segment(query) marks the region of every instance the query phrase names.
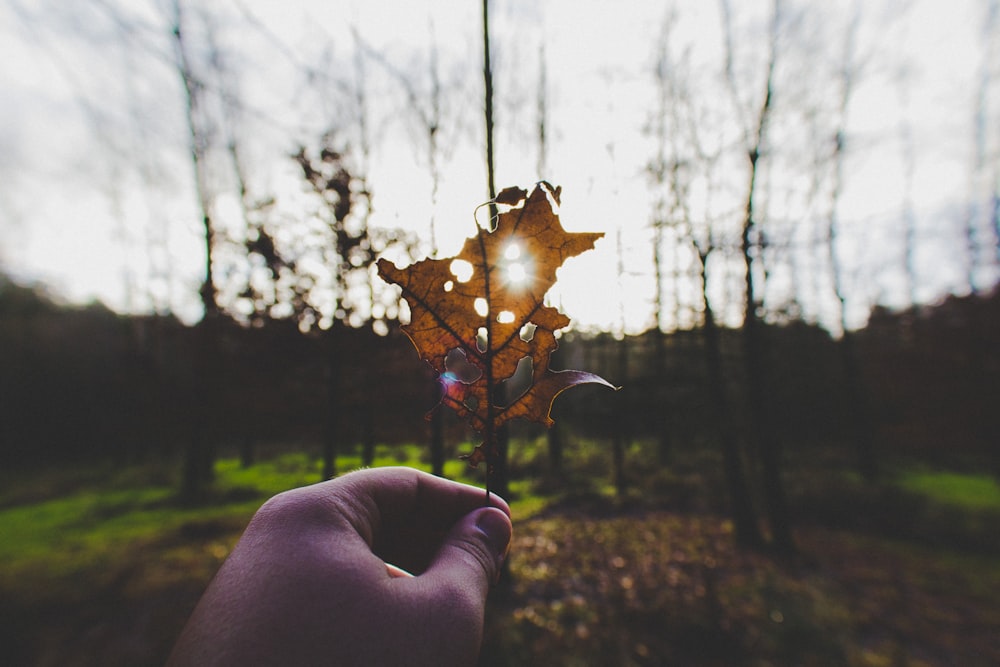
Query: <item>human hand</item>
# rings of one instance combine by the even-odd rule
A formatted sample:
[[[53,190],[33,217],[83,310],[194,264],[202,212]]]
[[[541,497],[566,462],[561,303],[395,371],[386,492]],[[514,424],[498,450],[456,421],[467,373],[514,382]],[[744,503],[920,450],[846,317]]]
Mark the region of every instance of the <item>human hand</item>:
[[[491,495],[492,507],[483,507],[483,490],[406,468],[383,468],[358,471],[329,481],[279,494],[263,505],[201,599],[174,648],[168,665],[474,665],[482,639],[485,600],[490,584],[497,578],[511,538],[510,509],[502,499]]]

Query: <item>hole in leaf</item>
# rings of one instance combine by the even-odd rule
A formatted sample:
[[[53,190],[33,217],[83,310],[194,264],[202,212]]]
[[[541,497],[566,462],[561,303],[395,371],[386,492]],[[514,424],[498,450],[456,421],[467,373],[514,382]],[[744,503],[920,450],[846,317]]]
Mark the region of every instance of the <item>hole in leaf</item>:
[[[455,348],[448,353],[445,360],[446,374],[442,377],[446,381],[456,380],[468,384],[472,384],[482,376],[482,369],[469,362],[465,352],[459,348]]]
[[[461,284],[467,282],[472,278],[474,271],[474,267],[470,262],[460,259],[454,259],[449,266],[450,271]]]
[[[515,260],[519,258],[521,253],[520,245],[513,243],[506,247],[504,257],[509,260]]]
[[[480,327],[477,332],[476,343],[478,348],[480,352],[485,352],[487,349],[487,331],[485,327]]]
[[[479,401],[473,396],[469,396],[463,403],[464,406],[472,412],[475,412],[478,408]]]
[[[443,288],[445,292],[450,292],[453,290],[454,286],[454,282],[450,280],[449,280],[444,283]]]
[[[512,403],[531,388],[533,380],[533,363],[530,357],[525,356],[520,359],[513,375],[509,378],[503,381],[500,385],[502,393],[500,395],[505,397],[505,407]]]
[[[497,322],[504,324],[509,324],[515,322],[515,314],[511,311],[506,310],[500,312],[497,318]]]
[[[483,317],[487,316],[489,311],[487,299],[480,297],[475,299],[474,303],[474,307],[475,311],[478,315]]]
[[[520,337],[522,341],[529,342],[533,339],[537,325],[530,322],[521,327],[520,333]]]

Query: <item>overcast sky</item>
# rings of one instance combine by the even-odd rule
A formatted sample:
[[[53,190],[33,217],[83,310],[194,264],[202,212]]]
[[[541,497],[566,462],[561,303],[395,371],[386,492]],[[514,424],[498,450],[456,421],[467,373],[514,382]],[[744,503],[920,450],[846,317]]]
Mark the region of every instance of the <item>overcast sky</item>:
[[[22,280],[41,280],[70,301],[98,299],[119,310],[148,310],[156,303],[194,321],[203,258],[189,162],[185,152],[183,97],[160,0],[120,1],[2,0],[0,9],[0,269]],[[860,7],[855,53],[860,69],[848,112],[847,177],[838,211],[843,221],[842,252],[849,264],[851,322],[860,326],[874,302],[899,306],[906,302],[905,229],[908,209],[915,219],[917,297],[928,302],[968,288],[964,225],[971,201],[989,187],[990,176],[976,180],[975,121],[977,85],[989,44],[983,33],[989,0],[885,2],[786,2],[779,51],[770,162],[763,161],[767,232],[790,248],[769,276],[768,305],[778,308],[795,298],[808,318],[831,326],[829,277],[815,246],[822,196],[810,196],[809,166],[821,147],[809,133],[836,110],[837,73],[851,16]],[[705,134],[723,148],[713,203],[695,213],[725,237],[737,224],[747,176],[739,150],[738,116],[722,80],[722,20],[718,3],[674,3],[672,30],[666,31],[671,3],[649,0],[631,2],[494,0],[492,10],[497,102],[498,186],[529,185],[542,176],[563,188],[562,223],[570,230],[606,232],[597,249],[566,266],[554,297],[582,327],[642,329],[652,324],[651,219],[658,195],[644,169],[657,150],[649,129],[656,115],[655,64],[663,43],[677,78],[699,110]],[[311,143],[330,125],[357,147],[357,111],[348,94],[361,83],[369,103],[370,162],[367,166],[375,197],[375,225],[413,229],[430,249],[430,218],[436,219],[439,251],[451,255],[474,230],[472,212],[486,195],[482,150],[482,51],[479,4],[465,0],[416,2],[256,0],[192,1],[190,41],[203,44],[209,26],[229,69],[233,95],[239,95],[253,186],[262,192],[287,193],[289,215],[294,215],[294,166],[286,156],[299,142]],[[748,109],[760,94],[770,2],[734,2],[734,64]],[[442,87],[442,183],[433,210],[421,121],[398,78],[404,76],[426,110],[432,44],[437,51]],[[738,274],[729,260],[717,265],[711,291],[730,324],[739,323]],[[979,225],[984,257],[976,280],[985,286],[997,278],[992,232],[985,218]],[[997,165],[998,102],[995,82],[987,104],[986,164]],[[547,147],[541,175],[537,134],[540,65],[544,57]],[[219,223],[238,238],[234,195],[220,176]],[[696,300],[688,280],[664,287],[685,306]],[[690,246],[682,244],[667,251],[682,272],[691,263]],[[626,276],[617,277],[619,245],[625,257]],[[688,326],[696,314],[662,324]]]

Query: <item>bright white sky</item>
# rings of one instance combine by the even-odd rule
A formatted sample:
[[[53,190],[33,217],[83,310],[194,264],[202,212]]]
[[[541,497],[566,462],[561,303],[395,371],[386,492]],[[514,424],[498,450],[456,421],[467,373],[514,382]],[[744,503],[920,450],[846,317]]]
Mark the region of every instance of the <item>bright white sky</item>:
[[[20,279],[43,281],[72,302],[98,299],[123,312],[164,304],[189,321],[198,318],[197,287],[203,260],[189,164],[185,159],[183,101],[158,6],[167,2],[7,0],[0,10],[0,269]],[[657,150],[647,128],[657,107],[653,71],[669,1],[610,3],[597,0],[493,0],[492,19],[497,102],[497,187],[528,186],[541,177],[563,187],[562,222],[569,230],[606,232],[595,250],[568,263],[552,297],[583,328],[643,330],[650,325],[653,288],[650,221],[656,198],[644,169]],[[841,203],[842,251],[849,265],[851,322],[860,326],[873,303],[904,304],[906,297],[902,228],[907,200],[916,214],[917,297],[928,302],[967,287],[962,222],[970,192],[984,192],[972,178],[975,83],[987,46],[982,34],[987,1],[863,2],[857,52],[865,61],[849,111],[847,179]],[[437,46],[445,95],[440,139],[447,144],[435,218],[441,255],[452,255],[473,231],[472,211],[484,198],[480,4],[466,0],[385,1],[215,0],[188,4],[207,9],[249,111],[245,121],[254,187],[280,192],[295,188],[288,153],[335,121],[345,137],[355,136],[354,114],[340,91],[353,85],[355,49],[351,28],[422,93],[428,89],[428,55],[432,40]],[[822,121],[836,108],[834,81],[846,24],[856,3],[787,2],[786,36],[779,59],[773,158],[763,184],[769,234],[790,248],[769,277],[768,303],[777,307],[796,296],[808,317],[831,327],[829,279],[822,252],[811,244],[826,195],[810,200],[808,166],[817,143],[808,137],[808,108]],[[377,61],[366,60],[364,83],[371,105],[372,160],[370,165],[377,224],[415,230],[429,246],[430,184],[421,127],[400,86]],[[711,219],[722,239],[737,225],[747,174],[738,153],[732,105],[721,81],[722,36],[718,4],[677,2],[668,51],[700,108],[706,134],[728,141],[712,204],[693,213]],[[736,6],[736,64],[747,99],[759,94],[769,3],[738,1]],[[718,261],[711,276],[713,301],[732,325],[739,322],[741,307],[733,262]],[[537,102],[542,41],[547,73],[548,135],[545,174],[538,174]],[[667,283],[668,302],[694,303],[689,280]],[[684,272],[692,259],[686,246],[664,252]],[[233,221],[233,199],[218,200],[219,221]],[[128,39],[106,9],[124,6]],[[997,280],[995,261],[976,277],[983,286]],[[987,144],[997,162],[996,119]],[[993,234],[983,221],[979,241],[989,247]],[[618,278],[618,236],[627,274]],[[992,118],[1000,105],[994,88]]]

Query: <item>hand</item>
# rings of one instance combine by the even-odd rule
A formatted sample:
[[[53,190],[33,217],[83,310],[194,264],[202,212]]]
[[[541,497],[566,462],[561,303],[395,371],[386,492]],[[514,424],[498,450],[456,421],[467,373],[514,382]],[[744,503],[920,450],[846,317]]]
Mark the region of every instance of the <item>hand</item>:
[[[510,509],[502,499],[491,495],[492,507],[483,507],[484,491],[404,467],[361,470],[326,482],[282,493],[261,506],[195,609],[173,651],[168,665],[474,665],[482,639],[485,600],[490,584],[496,580],[511,538]]]

